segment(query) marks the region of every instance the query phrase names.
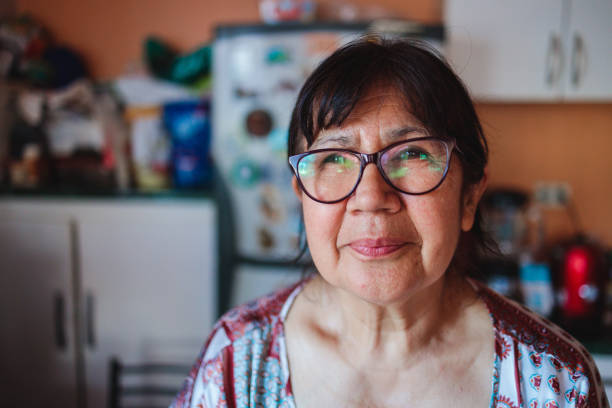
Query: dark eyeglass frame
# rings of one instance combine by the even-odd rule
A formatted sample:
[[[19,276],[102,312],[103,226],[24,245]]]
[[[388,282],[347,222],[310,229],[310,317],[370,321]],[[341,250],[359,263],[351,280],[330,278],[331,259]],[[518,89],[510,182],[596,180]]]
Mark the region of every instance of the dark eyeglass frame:
[[[331,148],[317,149],[290,156],[288,159],[290,165],[302,190],[314,201],[325,204],[333,204],[344,200],[352,195],[358,186],[362,178],[366,166],[371,163],[376,165],[380,174],[387,184],[399,192],[410,195],[423,195],[431,192],[436,189],[442,184],[446,177],[450,166],[450,162],[453,150],[460,152],[454,139],[450,140],[446,140],[438,137],[428,136],[409,139],[396,142],[376,152],[370,154],[358,152],[348,149],[336,148]],[[393,184],[386,175],[382,168],[380,161],[381,156],[387,151],[401,144],[412,142],[422,141],[425,140],[434,140],[442,142],[447,149],[446,156],[446,164],[444,172],[439,182],[430,189],[423,192],[416,193],[404,191]],[[298,166],[301,159],[311,154],[328,151],[345,152],[360,158],[360,169],[359,176],[352,189],[346,195],[339,199],[330,201],[326,201],[315,198],[310,194],[304,186],[299,175]]]

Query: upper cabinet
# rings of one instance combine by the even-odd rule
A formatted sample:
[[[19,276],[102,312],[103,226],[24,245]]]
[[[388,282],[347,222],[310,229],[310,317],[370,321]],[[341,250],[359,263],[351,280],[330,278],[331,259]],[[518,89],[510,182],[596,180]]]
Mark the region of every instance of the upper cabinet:
[[[612,100],[612,0],[568,0],[569,20],[568,27],[564,34],[568,61],[565,92],[565,98],[573,100]]]
[[[444,13],[447,30],[446,54],[455,71],[464,81],[475,99],[485,101],[557,101],[561,100],[584,101],[612,101],[612,24],[608,23],[612,16],[612,0],[515,0],[511,2],[499,0],[446,0]]]

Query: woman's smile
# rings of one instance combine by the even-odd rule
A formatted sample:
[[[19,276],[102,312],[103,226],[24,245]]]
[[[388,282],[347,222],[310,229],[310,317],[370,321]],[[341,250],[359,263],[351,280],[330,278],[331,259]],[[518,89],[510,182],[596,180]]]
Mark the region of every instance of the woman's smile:
[[[366,238],[354,240],[347,245],[350,248],[361,257],[370,258],[381,258],[392,254],[406,246],[408,243],[404,240],[396,238]]]

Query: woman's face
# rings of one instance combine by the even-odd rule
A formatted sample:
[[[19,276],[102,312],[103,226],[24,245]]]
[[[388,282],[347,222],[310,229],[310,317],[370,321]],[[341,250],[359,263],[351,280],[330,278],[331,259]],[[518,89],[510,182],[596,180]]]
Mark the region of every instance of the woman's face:
[[[372,303],[388,305],[402,301],[440,279],[444,274],[453,256],[461,230],[467,231],[471,228],[477,203],[484,189],[485,180],[462,196],[462,171],[459,161],[453,156],[447,177],[437,189],[425,195],[413,196],[400,193],[386,183],[375,165],[366,166],[360,183],[352,195],[339,203],[324,204],[313,201],[300,190],[294,177],[294,188],[302,202],[306,232],[309,248],[318,271],[327,282]],[[425,129],[408,111],[404,102],[391,90],[380,90],[370,93],[360,101],[342,126],[320,132],[310,149],[340,147],[366,153],[373,153],[396,141],[425,135]],[[399,131],[408,128],[423,129],[406,132]]]

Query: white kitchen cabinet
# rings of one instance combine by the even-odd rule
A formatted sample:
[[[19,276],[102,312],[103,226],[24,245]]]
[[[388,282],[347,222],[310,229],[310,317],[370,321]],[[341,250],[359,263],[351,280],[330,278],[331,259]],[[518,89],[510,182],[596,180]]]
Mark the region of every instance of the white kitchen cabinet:
[[[537,1],[523,0],[508,1],[498,0],[446,0],[444,11],[445,24],[447,31],[445,53],[454,69],[464,81],[475,99],[485,101],[607,101],[612,100],[612,26],[608,23],[612,15],[612,0],[541,0]]]
[[[116,354],[124,362],[169,362],[188,366],[192,364],[214,322],[216,299],[215,215],[209,203],[199,202],[191,205],[171,206],[124,205],[119,208],[101,206],[79,221],[79,235],[82,270],[83,303],[85,307],[86,373],[88,380],[88,408],[106,408],[108,358]],[[182,379],[178,377],[177,389]]]
[[[596,364],[601,375],[604,385],[608,399],[608,403],[612,406],[612,355],[595,354],[593,357]]]
[[[0,221],[0,392],[3,407],[68,407],[73,408],[77,406],[77,368],[75,336],[72,327],[73,316],[72,311],[71,240],[68,222],[45,220],[35,220],[17,217],[10,219],[2,217]]]
[[[51,379],[41,396],[55,395],[64,382],[69,401],[81,398],[80,404],[60,403],[56,406],[86,406],[92,408],[107,406],[109,360],[114,355],[126,363],[170,363],[188,366],[192,364],[216,318],[217,286],[216,210],[212,200],[51,200],[28,200],[0,199],[0,213],[5,222],[0,225],[0,264],[3,272],[0,293],[2,311],[13,318],[8,323],[2,318],[2,352],[15,349],[18,353],[8,365],[2,364],[3,375],[23,371],[23,392],[38,386],[36,365],[20,365],[20,361],[34,360],[28,353],[43,361],[54,359],[60,361],[43,370],[44,376]],[[52,307],[57,286],[67,293],[65,325],[72,349],[58,353],[54,344]],[[11,327],[31,317],[36,319],[16,330]],[[78,335],[81,341],[76,348],[73,343]],[[72,315],[72,301],[78,306]],[[20,406],[48,406],[41,403]],[[9,313],[3,307],[14,305]]]
[[[612,100],[612,0],[571,0],[569,4],[569,24],[565,34],[565,41],[568,59],[565,92],[565,100]]]

